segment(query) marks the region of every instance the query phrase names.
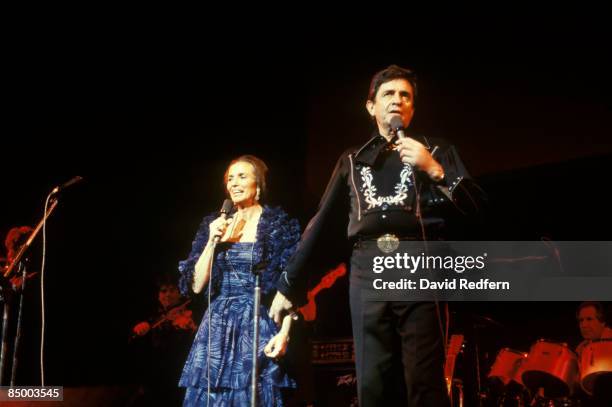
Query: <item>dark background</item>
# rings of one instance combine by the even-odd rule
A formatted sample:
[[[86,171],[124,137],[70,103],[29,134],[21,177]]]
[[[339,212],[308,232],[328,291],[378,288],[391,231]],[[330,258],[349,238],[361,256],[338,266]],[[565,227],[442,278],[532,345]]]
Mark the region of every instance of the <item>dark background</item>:
[[[145,317],[155,299],[155,276],[174,272],[178,261],[186,256],[201,217],[219,207],[223,199],[222,175],[229,160],[243,153],[257,154],[269,164],[270,203],[281,205],[304,225],[312,215],[339,154],[349,146],[364,143],[372,129],[364,105],[371,74],[392,63],[414,68],[419,76],[419,95],[413,127],[427,135],[447,138],[457,145],[467,165],[491,198],[487,213],[487,238],[502,240],[549,238],[559,240],[607,240],[609,235],[609,165],[612,154],[610,31],[592,15],[555,20],[510,21],[433,17],[403,29],[384,19],[358,28],[332,30],[332,23],[272,27],[252,22],[238,29],[215,30],[202,23],[192,32],[176,31],[157,21],[145,29],[129,29],[118,36],[114,24],[68,30],[62,26],[34,35],[23,32],[9,47],[3,84],[2,197],[0,201],[0,237],[15,225],[34,225],[41,217],[45,196],[53,187],[78,174],[86,181],[66,191],[48,224],[46,280],[47,321],[46,382],[71,385],[120,383],[130,379],[124,368],[129,351],[125,343],[131,324]],[[497,348],[511,346],[526,349],[538,336],[577,343],[580,337],[574,318],[575,303],[499,304],[452,305],[464,315],[474,313],[496,318],[507,328],[486,328],[484,334]],[[320,317],[314,332],[320,337],[350,336],[345,278],[319,296]],[[30,285],[21,373],[23,382],[38,383],[38,287]],[[40,238],[31,253],[31,269],[40,268]],[[468,331],[469,320],[457,329]]]

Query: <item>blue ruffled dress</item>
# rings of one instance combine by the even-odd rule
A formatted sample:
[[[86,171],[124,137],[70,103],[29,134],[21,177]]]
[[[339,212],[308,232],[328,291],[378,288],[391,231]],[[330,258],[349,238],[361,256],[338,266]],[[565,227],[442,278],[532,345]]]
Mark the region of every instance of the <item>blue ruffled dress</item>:
[[[275,245],[265,244],[266,236],[261,236],[270,226],[271,209],[265,207],[258,227],[258,243],[219,243],[216,249],[212,272],[212,287],[213,293],[210,309],[205,313],[183,370],[179,385],[187,388],[183,406],[248,406],[250,401],[254,304],[253,300],[254,282],[253,268],[259,268],[262,273],[262,294],[271,292],[280,274],[279,268],[286,260],[275,262],[275,270],[269,270],[270,262],[262,261],[273,254]],[[295,382],[286,373],[280,365],[263,354],[264,347],[278,331],[276,324],[268,316],[268,308],[261,304],[259,324],[260,333],[258,351],[259,357],[258,404],[264,406],[282,406],[281,388],[295,387]],[[295,246],[299,237],[299,227],[294,220],[286,231],[292,230],[297,236],[283,241]],[[208,398],[208,376],[209,360],[211,394]],[[289,250],[280,250],[286,257],[294,251],[293,247]],[[209,227],[206,218],[202,226]],[[208,348],[209,335],[211,342],[210,352]],[[210,330],[208,323],[210,311]]]

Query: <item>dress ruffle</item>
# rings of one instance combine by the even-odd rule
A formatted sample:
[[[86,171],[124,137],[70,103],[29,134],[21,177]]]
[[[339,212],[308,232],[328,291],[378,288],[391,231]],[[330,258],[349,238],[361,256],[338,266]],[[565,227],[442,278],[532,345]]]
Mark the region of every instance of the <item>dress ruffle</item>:
[[[211,405],[248,405],[250,394],[253,341],[254,304],[253,300],[254,280],[252,270],[256,247],[254,243],[219,243],[215,255],[215,265],[212,277],[213,285],[218,285],[219,289],[204,316],[183,370],[179,385],[188,388],[184,406],[206,405],[208,382],[208,364],[210,359]],[[285,372],[281,365],[263,355],[263,349],[278,330],[273,320],[268,317],[268,309],[261,304],[260,309],[259,328],[260,334],[258,343],[259,393],[258,397],[264,405],[282,405],[279,389],[285,387],[295,387],[295,383]],[[211,345],[208,350],[209,334]],[[210,330],[208,320],[210,314]]]
[[[276,290],[276,282],[293,254],[295,253],[301,234],[300,226],[296,219],[291,219],[281,207],[264,206],[257,228],[256,241],[253,250],[253,266],[256,270],[263,271],[261,283],[262,294],[266,295]],[[209,224],[219,216],[215,213],[207,216],[202,220],[192,244],[192,248],[187,258],[179,262],[178,270],[180,274],[179,287],[182,294],[186,296],[192,293],[190,289],[195,266],[206,245],[209,235]],[[219,288],[213,286],[213,290]]]

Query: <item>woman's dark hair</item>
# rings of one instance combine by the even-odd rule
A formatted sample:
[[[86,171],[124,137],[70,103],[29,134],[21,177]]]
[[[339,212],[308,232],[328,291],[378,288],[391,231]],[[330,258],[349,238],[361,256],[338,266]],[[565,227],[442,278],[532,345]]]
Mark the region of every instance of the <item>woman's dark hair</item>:
[[[156,285],[159,289],[160,288],[164,286],[171,286],[178,287],[178,276],[177,276],[173,274],[161,274],[163,275],[159,275],[156,279]]]

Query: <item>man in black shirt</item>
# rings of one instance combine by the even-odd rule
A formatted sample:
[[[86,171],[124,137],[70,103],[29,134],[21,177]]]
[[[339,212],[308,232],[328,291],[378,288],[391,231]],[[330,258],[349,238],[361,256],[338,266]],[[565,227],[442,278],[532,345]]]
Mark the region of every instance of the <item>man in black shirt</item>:
[[[305,267],[324,234],[329,234],[329,226],[333,219],[345,219],[345,237],[354,242],[351,260],[350,291],[351,314],[355,348],[359,400],[361,406],[377,406],[396,401],[401,405],[420,406],[440,406],[449,405],[443,374],[444,348],[440,306],[434,302],[364,301],[363,291],[372,289],[372,257],[380,254],[380,243],[407,240],[443,240],[449,219],[456,216],[476,212],[479,189],[473,184],[454,147],[442,141],[415,136],[404,137],[404,129],[408,128],[415,110],[416,78],[412,71],[393,65],[375,74],[371,82],[366,108],[376,124],[376,130],[370,140],[359,148],[349,150],[340,157],[320,204],[318,212],[306,228],[298,249],[279,280],[278,291],[269,313],[278,322],[283,313],[304,302]]]

